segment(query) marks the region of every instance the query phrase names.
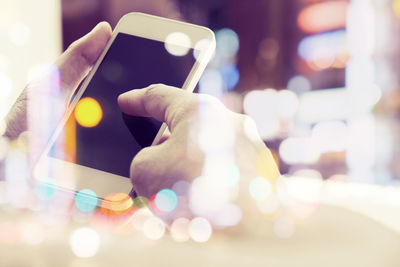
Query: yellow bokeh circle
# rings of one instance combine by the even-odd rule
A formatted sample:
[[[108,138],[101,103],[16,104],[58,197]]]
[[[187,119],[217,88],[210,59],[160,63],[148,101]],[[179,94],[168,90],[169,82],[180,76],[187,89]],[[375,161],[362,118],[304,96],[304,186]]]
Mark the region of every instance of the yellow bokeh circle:
[[[400,0],[394,0],[393,3],[393,9],[395,13],[399,18],[400,16]]]
[[[88,128],[97,126],[100,122],[103,116],[103,112],[101,107],[99,103],[94,99],[89,97],[85,97],[80,100],[77,105],[74,113],[76,121],[82,126]]]

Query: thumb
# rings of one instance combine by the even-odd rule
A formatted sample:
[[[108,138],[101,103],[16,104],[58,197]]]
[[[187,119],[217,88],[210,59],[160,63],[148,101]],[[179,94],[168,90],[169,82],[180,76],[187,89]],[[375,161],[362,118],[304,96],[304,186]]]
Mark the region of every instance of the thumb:
[[[63,53],[55,63],[59,70],[62,88],[64,90],[70,92],[76,89],[80,83],[87,74],[104,49],[112,33],[112,30],[110,26],[107,22],[101,22],[90,32],[70,45],[68,49]]]

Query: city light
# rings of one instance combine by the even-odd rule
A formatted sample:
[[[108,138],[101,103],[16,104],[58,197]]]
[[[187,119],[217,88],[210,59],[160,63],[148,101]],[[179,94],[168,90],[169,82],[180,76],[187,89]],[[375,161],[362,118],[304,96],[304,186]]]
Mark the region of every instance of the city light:
[[[86,97],[82,99],[81,99],[76,106],[74,114],[75,114],[75,118],[78,123],[83,127],[85,127],[89,128],[97,126],[100,122],[103,116],[103,112],[101,107],[97,100],[94,99],[90,97]]]

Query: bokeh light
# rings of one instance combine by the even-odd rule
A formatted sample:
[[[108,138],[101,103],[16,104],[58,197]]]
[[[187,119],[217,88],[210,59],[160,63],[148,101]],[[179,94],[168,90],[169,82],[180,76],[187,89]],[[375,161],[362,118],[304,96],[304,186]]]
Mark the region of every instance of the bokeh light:
[[[186,196],[188,193],[190,189],[191,184],[188,181],[182,180],[177,182],[173,185],[172,190],[177,194],[175,195],[182,196]]]
[[[88,128],[97,126],[100,122],[103,116],[103,112],[101,107],[97,100],[94,99],[90,97],[85,97],[80,100],[76,106],[75,111],[75,116],[76,120],[80,125],[84,127],[88,127]]]
[[[279,202],[276,196],[275,195],[271,195],[271,196],[265,199],[266,200],[257,201],[257,207],[261,213],[266,214],[272,214],[276,212],[278,210],[279,206]]]
[[[3,136],[6,131],[7,125],[5,121],[6,120],[0,120],[0,136]]]
[[[230,226],[234,226],[238,224],[242,219],[242,211],[240,207],[236,205],[232,204],[227,204],[225,207],[220,210],[212,220],[213,224],[219,226],[227,227]]]
[[[2,137],[0,134],[0,161],[4,160],[7,155],[7,154],[9,150],[10,145],[9,141],[6,137]],[[1,124],[1,120],[0,122]],[[1,132],[1,128],[0,130]]]
[[[254,199],[259,201],[264,200],[268,198],[272,192],[272,187],[270,182],[265,178],[261,177],[257,177],[252,180],[249,185],[249,192],[250,194]]]
[[[227,28],[223,28],[225,29],[218,30],[216,33],[217,50],[217,54],[225,58],[230,58],[235,56],[239,49],[239,38],[236,32],[231,29]]]
[[[247,93],[244,98],[243,103],[243,108],[246,114],[247,114],[253,118],[257,126],[258,132],[263,140],[269,140],[274,139],[278,135],[280,128],[280,123],[279,118],[277,112],[278,94],[276,90],[272,89],[268,89],[264,90],[254,90]]]
[[[344,30],[337,30],[337,31],[325,33],[309,36],[303,39],[300,43],[298,48],[298,52],[301,57],[307,62],[308,62],[310,67],[315,70],[321,70],[329,68],[335,66],[333,65],[344,67],[346,62],[343,62],[343,55],[346,55],[348,52],[347,37],[347,32]]]
[[[23,242],[29,245],[38,245],[42,243],[44,241],[45,237],[45,233],[43,227],[43,226],[38,223],[34,222],[24,222],[26,223],[22,223],[19,227],[19,231]]]
[[[203,74],[199,82],[199,92],[203,94],[206,94],[214,96],[218,98],[221,98],[224,91],[225,90],[223,78],[220,72],[214,69],[207,69]]]
[[[189,240],[190,236],[189,235],[189,228],[190,220],[186,218],[179,218],[175,220],[174,221],[171,226],[170,231],[172,237],[175,241],[180,242],[184,242],[188,240]]]
[[[40,199],[45,200],[49,200],[53,198],[56,192],[56,190],[54,182],[53,183],[52,179],[48,179],[42,182],[37,182],[35,186],[35,190],[36,196]]]
[[[321,154],[318,145],[310,138],[299,138],[291,137],[284,140],[280,145],[279,149],[279,153],[283,161],[289,164],[312,164],[316,163],[319,159]]]
[[[80,211],[88,213],[89,212],[93,211],[96,207],[98,202],[96,193],[93,191],[89,189],[83,189],[78,192],[75,197],[75,205]]]
[[[12,90],[13,86],[11,78],[7,76],[4,74],[0,73],[0,89],[1,87],[0,94],[0,99],[3,99],[9,97]]]
[[[202,52],[206,51],[204,50],[210,47],[210,40],[206,39],[201,39],[203,40],[198,41],[195,46],[193,52],[193,54],[196,60],[200,60],[201,55],[201,51]],[[215,54],[215,51],[212,52]]]
[[[305,77],[300,75],[299,75],[292,77],[289,81],[287,86],[288,90],[290,90],[298,94],[302,94],[303,93],[311,90],[312,89],[310,81]]]
[[[11,41],[14,45],[20,46],[24,46],[29,40],[31,35],[31,31],[29,27],[25,24],[20,22],[15,24],[10,28],[9,33],[9,37]]]
[[[176,193],[173,191],[169,189],[163,189],[157,193],[155,199],[155,203],[158,209],[163,212],[169,212],[173,211],[176,207],[178,203],[178,199]]]
[[[167,51],[171,54],[175,56],[184,56],[189,52],[191,45],[191,41],[189,37],[189,36],[184,33],[180,32],[173,32],[168,35],[165,41],[165,47]]]
[[[107,195],[102,202],[101,207],[101,211],[105,214],[112,217],[115,216],[128,214],[133,208],[134,203],[132,199],[128,194],[124,193],[112,193],[108,195]]]
[[[334,152],[339,152],[347,150],[348,140],[348,132],[347,125],[342,121],[327,121],[325,122],[321,122],[317,124],[313,127],[312,134],[312,140],[316,143],[319,148],[321,153]]]
[[[75,230],[71,233],[69,241],[72,251],[77,257],[82,258],[89,258],[95,256],[99,249],[100,245],[100,240],[101,242],[100,236],[97,231],[92,228],[87,227],[83,227]]]
[[[154,216],[149,209],[145,208],[141,209],[140,209],[134,212],[131,217],[131,223],[134,228],[139,231],[142,231],[144,226],[144,223],[150,218]]]
[[[240,171],[237,165],[233,164],[229,164],[231,165],[228,165],[228,186],[232,187],[238,184],[240,179]]]
[[[299,100],[296,94],[291,91],[287,90],[280,90],[278,93],[278,101],[277,112],[281,119],[290,119],[294,117],[296,113],[299,106]]]
[[[149,218],[144,222],[142,231],[146,237],[152,240],[158,240],[162,238],[164,236],[165,232],[165,223],[159,218],[153,216]]]
[[[240,74],[238,69],[235,65],[231,64],[226,64],[228,65],[225,65],[220,68],[220,72],[224,83],[227,89],[230,90],[234,89],[238,83],[240,78]]]
[[[393,0],[393,9],[395,13],[399,18],[400,16],[400,0]]]
[[[190,222],[189,227],[189,234],[192,239],[193,240],[200,243],[207,242],[210,238],[212,234],[212,227],[210,223],[207,219],[200,217],[196,217]]]
[[[313,4],[303,9],[300,13],[298,17],[298,25],[304,32],[309,33],[313,33],[329,31],[345,27],[347,19],[347,10],[349,6],[348,1],[338,0],[340,1],[331,1]]]
[[[280,238],[286,239],[292,237],[295,231],[295,226],[293,220],[288,217],[279,217],[275,222],[273,227],[274,231],[275,234]]]

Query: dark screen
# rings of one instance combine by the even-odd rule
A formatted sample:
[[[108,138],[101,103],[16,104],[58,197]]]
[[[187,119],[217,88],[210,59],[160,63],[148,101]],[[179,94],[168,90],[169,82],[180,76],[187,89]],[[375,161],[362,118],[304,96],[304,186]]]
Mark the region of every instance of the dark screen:
[[[162,42],[119,33],[110,48],[83,94],[81,99],[88,97],[95,99],[101,106],[104,115],[97,126],[88,128],[76,123],[76,163],[85,166],[127,177],[129,177],[129,170],[132,159],[143,147],[151,145],[162,123],[152,118],[134,117],[122,113],[117,103],[117,99],[120,94],[133,89],[143,88],[155,83],[161,83],[181,88],[195,62],[192,49],[184,56],[175,56],[169,53]],[[51,155],[59,158],[58,154],[52,149]]]

